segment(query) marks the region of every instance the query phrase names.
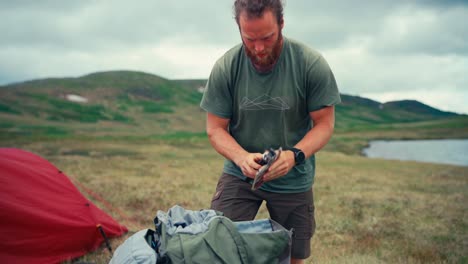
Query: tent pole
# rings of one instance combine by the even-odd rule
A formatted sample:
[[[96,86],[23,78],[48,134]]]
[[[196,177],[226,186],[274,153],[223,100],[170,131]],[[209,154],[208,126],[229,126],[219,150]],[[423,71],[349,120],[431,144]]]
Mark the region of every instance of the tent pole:
[[[105,241],[106,245],[106,246],[112,255],[112,249],[110,245],[109,240],[104,231],[101,225],[102,224],[98,224],[96,227],[98,228]]]

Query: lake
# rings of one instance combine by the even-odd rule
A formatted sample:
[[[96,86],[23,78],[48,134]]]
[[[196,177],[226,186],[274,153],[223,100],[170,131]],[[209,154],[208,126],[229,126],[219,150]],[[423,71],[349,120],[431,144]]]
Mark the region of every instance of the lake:
[[[370,158],[378,158],[400,160],[408,160],[425,162],[449,164],[455,165],[468,166],[468,139],[444,139],[442,140],[381,140],[371,141],[369,147],[363,150],[364,155]]]

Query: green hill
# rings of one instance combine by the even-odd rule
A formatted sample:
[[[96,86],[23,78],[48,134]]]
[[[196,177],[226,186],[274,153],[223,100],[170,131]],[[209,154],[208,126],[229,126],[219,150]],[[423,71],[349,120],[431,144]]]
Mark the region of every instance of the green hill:
[[[0,139],[72,137],[134,138],[203,136],[205,113],[198,107],[206,80],[168,80],[152,74],[130,71],[108,71],[89,74],[78,78],[50,78],[0,86]],[[342,103],[336,107],[336,123],[337,133],[345,133],[393,130],[406,127],[429,128],[441,137],[446,136],[439,128],[467,127],[467,117],[439,110],[416,101],[401,101],[382,103],[361,97],[342,94]],[[468,137],[464,132],[455,136]]]
[[[407,100],[382,103],[365,98],[355,96],[341,95],[342,99],[342,104],[336,106],[337,119],[342,122],[337,122],[337,126],[339,129],[350,130],[355,130],[366,126],[380,124],[401,123],[420,122],[422,121],[437,120],[457,117],[461,116],[455,113],[441,111],[419,102]]]
[[[78,78],[54,78],[30,81],[0,87],[0,116],[2,137],[32,135],[36,136],[45,135],[88,135],[92,136],[103,135],[143,135],[162,134],[173,131],[199,131],[203,130],[203,125],[194,125],[191,114],[199,112],[197,120],[201,120],[201,112],[198,108],[198,104],[201,99],[201,93],[181,86],[171,81],[155,75],[140,72],[120,71],[112,71],[89,74]]]
[[[201,97],[197,92],[181,87],[173,82],[154,75],[139,72],[119,71],[109,72],[95,73],[76,78],[45,79],[21,83],[0,87],[1,98],[1,107],[4,112],[20,115],[31,115],[51,120],[93,122],[102,120],[123,121],[127,122],[132,120],[131,116],[126,114],[127,110],[140,107],[143,112],[155,113],[160,112],[174,112],[174,108],[179,105],[192,104],[197,104]],[[79,96],[86,100],[85,102],[78,102],[68,98],[69,95]]]

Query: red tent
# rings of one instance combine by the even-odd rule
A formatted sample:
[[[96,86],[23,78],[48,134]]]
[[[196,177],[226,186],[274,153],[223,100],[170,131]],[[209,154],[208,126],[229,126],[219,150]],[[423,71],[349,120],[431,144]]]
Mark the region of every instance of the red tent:
[[[66,175],[60,171],[45,159],[24,150],[9,148],[0,148],[0,263],[56,263],[81,256],[99,247],[105,239],[97,227],[101,226],[106,236],[111,237],[119,236],[127,232],[127,228],[121,225],[83,196]]]

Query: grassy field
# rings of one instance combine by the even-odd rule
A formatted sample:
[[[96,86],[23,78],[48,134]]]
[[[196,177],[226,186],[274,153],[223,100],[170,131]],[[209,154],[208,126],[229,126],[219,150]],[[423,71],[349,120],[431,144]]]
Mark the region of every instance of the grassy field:
[[[344,139],[347,135],[338,135],[331,147],[317,154],[317,174],[314,186],[317,228],[312,245],[312,256],[307,263],[468,263],[468,167],[373,159],[332,151],[339,145],[336,140]],[[152,222],[157,210],[165,211],[177,204],[192,210],[208,208],[218,178],[221,172],[223,159],[212,148],[203,136],[187,137],[176,135],[168,138],[147,140],[94,140],[64,139],[33,141],[3,142],[3,146],[19,147],[36,153],[46,158],[67,174],[70,178],[103,197],[115,208],[109,209],[82,190],[87,197],[129,228],[130,232],[125,237],[111,240],[112,248],[116,248],[130,235],[143,228],[154,228]],[[112,256],[103,245],[98,250],[83,257],[78,260],[96,263],[107,263]],[[362,145],[349,142],[351,152],[356,152],[356,147]],[[262,206],[258,219],[268,217]]]
[[[210,147],[205,135],[205,112],[200,109],[199,104],[202,94],[196,90],[205,84],[207,80],[186,80],[172,81],[147,73],[128,71],[111,71],[91,74],[76,78],[53,78],[29,81],[0,87],[0,147],[14,147],[29,150],[46,158],[63,171],[78,185],[86,196],[131,230],[126,236],[111,241],[114,249],[130,235],[144,228],[153,228],[152,220],[158,210],[166,211],[176,204],[194,210],[208,208],[222,167],[223,158]],[[412,100],[383,103],[360,97],[342,94],[343,103],[336,107],[336,131],[331,141],[318,155],[316,182],[314,186],[316,206],[317,231],[313,239],[311,263],[468,263],[468,167],[367,159],[360,155],[363,148],[373,139],[417,139],[468,138],[468,116],[444,112]],[[112,256],[102,247],[78,260],[95,263],[107,263]],[[107,208],[85,190],[90,190],[107,200],[114,209]],[[88,99],[88,103],[77,103],[66,99],[72,93]],[[258,217],[264,219],[268,215],[263,205]]]

